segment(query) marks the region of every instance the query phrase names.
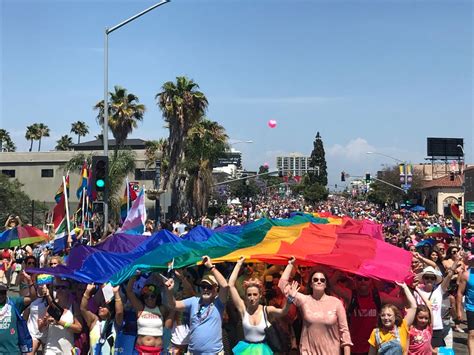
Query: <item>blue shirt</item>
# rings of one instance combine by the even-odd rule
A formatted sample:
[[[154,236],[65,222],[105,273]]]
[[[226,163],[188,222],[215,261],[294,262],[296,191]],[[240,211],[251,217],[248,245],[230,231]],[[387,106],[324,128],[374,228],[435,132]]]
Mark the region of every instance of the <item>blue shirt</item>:
[[[469,273],[469,277],[466,285],[465,294],[465,308],[467,311],[474,312],[474,270],[470,268]]]
[[[17,319],[15,311],[12,307],[8,302],[0,308],[0,354],[7,354],[11,355],[20,354],[20,351],[18,343],[17,322]],[[20,313],[24,310],[24,297],[9,297],[10,301],[14,304]]]
[[[200,304],[200,297],[192,297],[183,300],[186,310],[190,315],[189,351],[194,355],[214,355],[223,350],[222,337],[222,319],[225,307],[218,297],[208,305]]]

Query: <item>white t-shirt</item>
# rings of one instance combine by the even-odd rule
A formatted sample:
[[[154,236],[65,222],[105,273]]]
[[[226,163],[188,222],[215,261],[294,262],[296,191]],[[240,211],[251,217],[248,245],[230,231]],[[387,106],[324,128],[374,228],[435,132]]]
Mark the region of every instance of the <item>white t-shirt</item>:
[[[39,331],[38,326],[38,319],[43,318],[47,311],[47,305],[43,298],[38,298],[31,302],[29,309],[30,311],[29,317],[27,322],[27,326],[31,336],[36,339],[39,339],[45,342],[47,334],[47,327],[43,332]]]
[[[428,300],[431,302],[433,318],[433,330],[442,330],[443,328],[442,314],[441,310],[443,298],[443,293],[442,288],[439,284],[432,292],[428,292],[421,290],[420,291],[424,296]],[[418,304],[424,304],[424,303],[420,296],[416,292],[415,295]]]

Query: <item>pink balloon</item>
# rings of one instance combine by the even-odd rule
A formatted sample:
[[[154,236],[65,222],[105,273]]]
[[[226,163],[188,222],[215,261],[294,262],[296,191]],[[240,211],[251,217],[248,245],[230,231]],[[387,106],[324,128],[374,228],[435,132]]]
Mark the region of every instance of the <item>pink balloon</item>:
[[[269,166],[269,163],[265,162],[263,166],[266,168],[270,167]]]
[[[275,128],[277,124],[276,120],[272,120],[274,119],[268,121],[268,126],[271,128]]]

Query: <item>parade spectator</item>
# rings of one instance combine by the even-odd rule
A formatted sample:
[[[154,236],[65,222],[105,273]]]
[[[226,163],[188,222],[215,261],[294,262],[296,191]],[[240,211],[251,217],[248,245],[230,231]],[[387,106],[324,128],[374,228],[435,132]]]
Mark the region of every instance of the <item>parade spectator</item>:
[[[112,354],[113,352],[116,335],[122,326],[124,310],[119,291],[119,286],[113,287],[113,303],[99,305],[97,313],[91,312],[88,308],[88,302],[92,295],[92,291],[97,291],[95,284],[88,284],[81,301],[80,308],[83,317],[87,324],[89,331],[90,347],[94,354]]]
[[[244,335],[244,340],[239,342],[233,349],[233,354],[272,354],[273,352],[265,341],[265,328],[271,325],[272,320],[283,317],[287,314],[291,304],[299,288],[297,282],[293,282],[292,284],[285,287],[285,295],[288,301],[283,309],[278,308],[271,306],[265,306],[261,305],[263,289],[263,283],[258,279],[254,278],[244,281],[244,286],[245,296],[243,301],[235,286],[239,271],[245,259],[240,256],[229,279],[229,287],[231,298],[242,318],[242,323]]]
[[[47,329],[44,329],[44,331],[39,331],[39,320],[43,318],[46,314],[48,305],[49,290],[47,285],[36,285],[36,291],[38,298],[36,298],[24,312],[24,318],[27,319],[27,326],[33,341],[33,349],[31,354],[34,355],[41,345],[43,348],[46,344],[47,336]]]
[[[467,319],[468,333],[468,339],[467,343],[469,355],[474,353],[474,268],[474,255],[472,254],[468,256],[468,270],[462,273],[459,280],[459,284],[457,292],[457,315],[458,319],[463,319],[462,309],[463,311],[462,302],[464,296],[464,298],[466,315]]]
[[[427,266],[422,272],[417,275],[420,285],[417,294],[416,294],[419,304],[423,304],[423,298],[427,299],[431,304],[433,317],[433,332],[432,343],[433,351],[437,351],[438,346],[439,347],[445,346],[443,332],[442,309],[443,295],[447,292],[450,280],[453,273],[453,268],[449,268],[447,276],[443,279],[442,274],[437,270],[430,266]]]
[[[403,290],[408,301],[409,307],[406,311],[405,317],[403,319],[399,308],[392,304],[383,305],[379,316],[377,328],[374,329],[371,334],[369,340],[370,347],[369,351],[369,355],[382,354],[398,354],[400,355],[405,354],[408,348],[408,338],[409,328],[412,324],[414,319],[417,307],[415,299],[409,288],[404,282],[400,284],[398,284]]]
[[[156,284],[147,280],[141,291],[141,298],[137,297],[133,290],[133,286],[138,277],[134,276],[129,281],[127,285],[126,292],[127,296],[133,307],[136,313],[137,319],[137,339],[135,347],[136,351],[140,354],[161,354],[163,347],[163,339],[164,327],[169,329],[172,327],[173,313],[164,306],[161,301],[160,289]]]
[[[337,354],[342,350],[345,355],[350,354],[352,344],[347,322],[345,310],[341,301],[337,298],[329,295],[329,280],[323,272],[313,271],[310,276],[310,282],[308,282],[308,296],[298,292],[294,298],[294,304],[301,310],[301,314],[303,318],[303,327],[300,342],[300,350],[301,354]],[[295,258],[291,258],[280,279],[279,287],[283,292],[289,283],[289,278],[293,269]]]
[[[22,222],[19,216],[11,215],[7,218],[7,219],[5,223],[5,229],[9,230],[22,225]]]
[[[48,309],[46,315],[38,321],[40,331],[47,331],[47,339],[44,351],[44,355],[54,355],[71,354],[74,347],[74,334],[82,332],[82,327],[79,321],[74,315],[72,307],[71,283],[67,280],[59,279],[55,279],[53,286],[55,293],[55,298],[52,294],[48,298]]]
[[[20,355],[20,349],[18,343],[18,327],[17,329],[18,322],[14,306],[21,314],[27,306],[36,298],[36,294],[31,277],[28,284],[31,289],[31,297],[7,297],[8,287],[4,284],[0,283],[0,320],[1,324],[0,331],[0,354],[16,355]]]
[[[224,277],[217,269],[209,257],[203,256],[203,262],[209,272],[203,276],[200,282],[201,296],[188,298],[180,301],[176,300],[173,293],[174,280],[170,279],[165,283],[167,287],[167,299],[172,309],[174,309],[179,312],[188,311],[190,314],[190,332],[189,345],[188,349],[191,354],[216,354],[223,355],[222,330],[222,321],[225,305],[228,295],[228,284]]]

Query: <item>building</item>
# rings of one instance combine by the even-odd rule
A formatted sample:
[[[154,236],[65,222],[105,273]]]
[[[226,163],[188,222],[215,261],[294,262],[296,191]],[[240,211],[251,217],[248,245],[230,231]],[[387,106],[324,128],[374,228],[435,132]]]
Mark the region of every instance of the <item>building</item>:
[[[22,190],[33,200],[41,202],[52,208],[55,204],[54,196],[67,172],[64,170],[65,164],[79,152],[87,154],[102,155],[102,141],[96,140],[73,145],[73,151],[24,152],[0,152],[0,172],[12,178],[18,179],[23,185]],[[151,169],[146,167],[145,141],[140,139],[130,139],[125,142],[125,147],[131,147],[136,155],[136,167],[134,173],[128,175],[129,181],[136,181],[147,189],[153,188],[155,175],[154,165]],[[79,185],[80,171],[69,172],[70,182],[70,206],[75,206],[78,202],[76,191]],[[162,211],[166,211],[170,203],[170,197],[165,192],[160,199]],[[154,215],[155,202],[146,198],[146,207],[150,210],[150,214]],[[109,147],[112,152],[115,146],[115,140],[109,140]]]
[[[305,156],[299,153],[292,153],[287,156],[277,156],[276,161],[277,170],[285,175],[298,176],[303,176],[308,172],[309,168],[310,157]]]

